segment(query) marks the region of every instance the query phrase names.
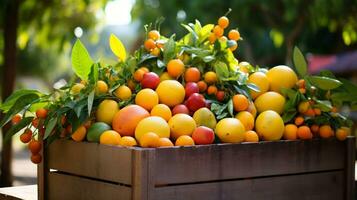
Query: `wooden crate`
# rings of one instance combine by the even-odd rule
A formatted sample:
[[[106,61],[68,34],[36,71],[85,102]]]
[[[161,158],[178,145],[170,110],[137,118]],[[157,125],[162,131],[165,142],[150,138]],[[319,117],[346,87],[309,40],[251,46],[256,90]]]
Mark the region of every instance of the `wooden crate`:
[[[102,145],[84,142],[78,143],[67,140],[59,140],[54,142],[43,152],[44,160],[39,167],[39,199],[63,200],[116,199],[141,199],[160,200],[203,199],[208,200],[227,199],[299,199],[345,199],[352,200],[354,196],[354,178],[355,138],[351,137],[343,142],[332,139],[326,140],[266,142],[239,144],[222,144],[187,147],[160,148],[156,149],[148,148],[127,148]]]

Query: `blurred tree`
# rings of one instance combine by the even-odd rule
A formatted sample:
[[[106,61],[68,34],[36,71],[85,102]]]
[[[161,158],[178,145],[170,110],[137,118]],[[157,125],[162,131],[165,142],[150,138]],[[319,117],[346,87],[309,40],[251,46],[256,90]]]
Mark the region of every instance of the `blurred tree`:
[[[144,25],[154,21],[159,17],[163,15],[166,19],[161,28],[164,34],[178,33],[181,37],[186,31],[176,24],[183,22],[186,23],[198,19],[203,23],[217,23],[217,19],[226,12],[230,8],[234,9],[229,15],[231,23],[229,27],[234,28],[238,27],[244,41],[239,43],[238,58],[242,59],[242,57],[254,64],[273,66],[273,65],[285,63],[290,64],[293,46],[297,44],[304,52],[325,53],[334,53],[354,48],[356,48],[357,42],[357,0],[280,0],[270,1],[250,0],[240,1],[228,0],[224,1],[212,0],[199,0],[195,1],[187,0],[177,0],[173,1],[157,0],[136,0],[136,3],[132,11],[133,19],[139,19]]]
[[[82,31],[93,27],[97,22],[95,14],[100,9],[106,4],[107,0],[55,0],[51,1],[43,0],[1,0],[0,7],[0,31],[2,34],[0,37],[0,49],[3,54],[0,58],[2,80],[1,84],[1,99],[4,100],[13,92],[15,81],[16,70],[19,63],[26,68],[31,68],[41,74],[42,69],[37,67],[41,60],[49,60],[48,55],[52,52],[60,53],[62,50],[70,48],[69,42],[74,38],[73,32],[76,27],[80,25]],[[12,184],[11,161],[12,154],[11,151],[11,142],[5,143],[3,141],[1,155],[1,169],[0,186],[9,186]],[[30,65],[19,60],[18,50],[20,50],[20,58],[24,58],[25,52],[35,55],[40,55],[37,65],[34,62]],[[3,128],[2,132],[4,137],[9,125]],[[49,70],[55,66],[47,66]]]

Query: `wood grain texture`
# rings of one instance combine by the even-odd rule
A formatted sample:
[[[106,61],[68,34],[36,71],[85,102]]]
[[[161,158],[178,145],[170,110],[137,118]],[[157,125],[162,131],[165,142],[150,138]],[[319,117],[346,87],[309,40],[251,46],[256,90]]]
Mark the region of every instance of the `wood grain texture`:
[[[131,189],[132,188],[116,184],[107,183],[99,181],[73,176],[51,172],[49,175],[48,190],[48,199],[53,200],[100,200],[98,199],[109,200],[120,199],[127,200],[131,199]]]
[[[347,200],[351,200],[355,199],[355,153],[356,149],[355,144],[355,139],[354,137],[350,137],[344,142],[346,143],[345,164],[346,164],[345,171],[345,185],[346,183],[345,192],[345,199]]]
[[[316,173],[312,174],[294,175],[252,179],[248,179],[233,181],[183,185],[179,186],[160,187],[155,189],[155,196],[151,199],[160,200],[164,200],[168,199],[173,200],[203,200],[233,200],[237,199],[242,200],[288,200],[332,200],[343,199],[344,194],[344,190],[342,186],[344,181],[344,171],[336,171],[334,172]]]
[[[155,172],[155,185],[161,185],[183,183],[188,183],[231,179],[292,174],[330,170],[343,169],[345,166],[344,161],[345,143],[332,139],[334,140],[289,141],[269,142],[263,142],[256,144],[226,144],[173,148],[156,149]]]
[[[50,145],[47,151],[48,161],[48,166],[50,169],[54,169],[68,173],[88,177],[100,179],[125,184],[131,185],[132,181],[132,149],[120,147],[84,142],[77,142],[66,140],[57,140]]]

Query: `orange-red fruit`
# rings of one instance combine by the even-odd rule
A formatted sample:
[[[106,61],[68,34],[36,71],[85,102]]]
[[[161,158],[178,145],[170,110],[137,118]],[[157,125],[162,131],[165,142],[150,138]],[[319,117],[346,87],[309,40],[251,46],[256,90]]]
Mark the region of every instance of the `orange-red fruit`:
[[[180,113],[185,114],[189,114],[189,110],[186,105],[182,104],[178,104],[180,105],[176,105],[172,110],[172,116],[173,116]]]
[[[35,154],[31,155],[31,162],[35,164],[39,164],[42,160],[42,156],[41,155],[37,153],[38,154]]]
[[[207,89],[207,84],[203,81],[199,81],[197,84],[199,88],[199,91],[202,93],[206,91]]]
[[[32,121],[32,126],[36,128],[38,128],[39,123],[39,119],[38,118],[34,118]]]
[[[300,116],[298,117],[296,117],[295,121],[295,125],[299,126],[303,124],[304,122],[304,118]]]
[[[315,108],[313,109],[315,114],[316,115],[321,115],[321,110],[319,108]]]
[[[13,116],[11,120],[11,123],[14,125],[18,124],[21,120],[22,118],[21,114],[17,114]]]
[[[32,154],[38,154],[40,151],[42,146],[40,141],[33,139],[29,142],[28,147]]]
[[[185,70],[185,66],[183,62],[179,59],[172,59],[174,60],[170,60],[167,65],[167,69],[168,73],[171,77],[176,78],[182,74],[183,74],[184,70]]]
[[[297,131],[297,136],[301,139],[305,140],[310,139],[312,139],[313,136],[311,132],[309,127],[307,126],[300,126]]]
[[[208,95],[216,95],[217,91],[217,87],[213,85],[212,85],[208,87],[207,92]]]
[[[152,39],[148,39],[144,42],[144,46],[147,51],[151,51],[150,50],[155,48],[156,46],[155,41]]]
[[[334,131],[332,129],[330,125],[323,125],[321,126],[320,126],[319,130],[319,134],[321,138],[328,138],[333,136],[334,135]]]
[[[46,118],[47,114],[48,111],[46,109],[42,108],[41,108],[37,110],[36,113],[37,118],[41,118],[42,119]]]
[[[220,17],[218,21],[218,25],[223,29],[227,28],[229,25],[229,19],[225,16],[221,16],[223,17]]]
[[[229,31],[228,36],[229,39],[232,40],[238,41],[240,38],[240,33],[236,30],[233,29]]]
[[[213,130],[207,127],[203,126],[198,126],[194,131],[192,135],[192,139],[194,140],[194,143],[199,145],[212,144],[214,141],[214,136],[215,138],[214,132]]]
[[[225,97],[225,92],[223,91],[217,91],[216,95],[216,99],[219,101],[223,101]]]
[[[185,72],[185,81],[188,82],[198,82],[200,80],[201,74],[199,70],[197,69],[199,68],[192,67],[190,68],[188,68]]]
[[[223,36],[224,32],[223,28],[217,25],[216,25],[213,30],[213,31],[216,36],[216,37],[220,37]]]
[[[153,40],[155,41],[159,39],[160,37],[160,33],[156,30],[152,30],[148,33],[148,37]]]
[[[32,137],[32,133],[31,129],[25,129],[24,134],[23,132],[20,136],[20,141],[26,144],[26,143],[30,142]]]
[[[241,94],[237,94],[232,97],[232,98],[234,110],[237,112],[246,110],[247,109],[249,105],[249,101],[248,98]]]

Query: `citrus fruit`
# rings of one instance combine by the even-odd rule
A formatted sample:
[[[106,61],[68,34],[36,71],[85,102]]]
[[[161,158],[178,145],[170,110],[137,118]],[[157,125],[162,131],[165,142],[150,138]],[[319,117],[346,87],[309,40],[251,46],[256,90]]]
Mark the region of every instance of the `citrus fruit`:
[[[266,74],[269,81],[270,89],[271,90],[280,93],[282,88],[286,88],[289,89],[295,86],[295,85],[298,80],[296,73],[290,68],[286,66],[282,65],[280,65],[270,69]]]
[[[32,154],[30,160],[31,158],[31,162],[35,164],[39,164],[42,160],[42,156],[40,154],[36,153],[37,154]]]
[[[246,131],[252,130],[254,127],[254,116],[250,113],[247,111],[242,111],[238,113],[235,117],[236,118],[244,125]]]
[[[151,30],[150,32],[149,30],[148,37],[149,38],[155,40],[155,41],[159,39],[160,37],[160,33],[156,30]]]
[[[184,77],[186,82],[198,82],[200,80],[201,76],[201,74],[199,70],[197,69],[199,68],[192,67],[188,68],[185,72],[185,73]]]
[[[154,40],[149,38],[150,39],[148,39],[144,42],[144,46],[147,51],[149,51],[154,48],[156,47],[155,41]]]
[[[204,107],[199,109],[193,114],[193,118],[195,121],[197,126],[205,126],[212,129],[215,129],[217,123],[216,119],[214,115],[208,108]]]
[[[108,131],[104,131],[100,136],[99,142],[100,144],[113,145],[119,145],[119,144],[121,137],[119,133],[113,130],[106,130]]]
[[[307,112],[310,108],[310,103],[308,101],[304,101],[300,103],[299,102],[298,109],[299,113],[303,114]]]
[[[22,115],[21,114],[18,114],[14,115],[11,119],[11,123],[14,125],[18,124],[21,120],[22,119]]]
[[[190,136],[186,135],[181,135],[180,138],[179,136],[175,142],[175,146],[191,146],[195,145],[194,141]]]
[[[167,71],[170,76],[174,78],[176,78],[182,74],[184,73],[185,67],[184,63],[179,59],[172,59],[174,60],[170,60],[167,65]]]
[[[223,100],[224,102],[225,96],[225,92],[220,90],[218,92],[217,90],[216,97],[217,100],[222,102]]]
[[[169,147],[174,146],[174,145],[169,138],[160,138],[158,143],[158,147]]]
[[[207,84],[203,81],[199,81],[197,84],[199,88],[199,90],[201,93],[205,91],[206,91],[207,87]]]
[[[245,132],[244,142],[259,142],[259,138],[257,133],[254,131],[250,130]]]
[[[138,123],[143,119],[150,116],[149,112],[140,106],[136,105],[130,105],[125,107],[116,113],[114,116],[112,124],[114,130],[118,132],[121,136],[134,136],[135,129]]]
[[[313,125],[312,125],[310,129],[311,129],[312,133],[317,134],[319,131],[319,126],[315,124]]]
[[[130,136],[123,136],[125,137],[121,137],[121,139],[119,141],[119,145],[129,147],[136,146],[137,144],[136,140],[134,140],[136,139]]]
[[[299,126],[303,124],[304,122],[304,118],[300,116],[299,116],[297,117],[296,117],[294,121],[295,125]]]
[[[229,19],[225,16],[223,16],[219,18],[218,21],[218,25],[223,29],[227,28],[229,24]]]
[[[192,134],[196,127],[196,123],[194,119],[190,116],[186,114],[180,114],[182,113],[174,115],[168,122],[171,132],[171,137],[175,139],[182,135],[192,135]]]
[[[198,126],[194,131],[192,135],[192,139],[193,139],[195,144],[199,145],[212,144],[214,142],[215,136],[214,131],[210,128],[203,126]]]
[[[247,109],[249,105],[249,101],[247,97],[241,94],[237,94],[232,97],[233,105],[233,107],[236,112],[243,111]]]
[[[108,92],[108,87],[107,83],[101,80],[99,80],[98,82],[97,80],[96,89],[96,93],[97,95],[102,94],[104,94]]]
[[[255,99],[254,103],[256,107],[258,112],[260,113],[268,110],[272,110],[280,114],[284,111],[285,99],[282,95],[276,92],[270,91],[271,92],[267,92],[261,95]]]
[[[244,141],[245,134],[244,136],[245,130],[244,126],[238,119],[234,118],[225,118],[223,119],[222,119],[217,123],[216,128],[215,130],[216,134],[221,141],[227,143],[239,143]]]
[[[167,105],[163,104],[157,104],[159,105],[155,105],[152,109],[150,114],[152,115],[150,116],[155,116],[162,117],[164,120],[169,121],[169,120],[172,116],[171,110],[170,109]]]
[[[170,136],[170,129],[168,124],[163,118],[155,116],[151,116],[141,120],[138,124],[135,130],[135,137],[140,144],[141,144],[141,138],[144,134],[149,132],[153,132],[159,136],[160,138],[163,137],[169,138]]]
[[[90,142],[97,142],[98,144],[101,134],[104,132],[111,129],[111,127],[107,124],[103,122],[97,122],[93,124],[92,124],[90,128],[88,129],[87,134],[87,140]]]
[[[113,100],[103,100],[99,105],[97,110],[96,113],[96,120],[99,122],[103,122],[108,124],[111,125],[115,114],[119,111],[119,107],[117,102]]]
[[[337,128],[336,134],[336,138],[341,141],[343,141],[347,138],[348,134],[348,133],[345,129],[341,128],[339,128],[338,130]]]
[[[85,86],[84,84],[80,83],[75,83],[77,84],[73,85],[70,91],[71,94],[74,95],[78,95],[80,92]]]
[[[204,81],[208,84],[215,84],[213,83],[217,82],[217,77],[216,73],[212,71],[209,71],[205,73],[204,77]]]
[[[214,33],[210,33],[209,37],[208,38],[209,41],[212,45],[217,39],[217,38],[215,34]]]
[[[237,30],[233,29],[229,31],[228,36],[229,39],[232,40],[238,41],[240,38],[240,34]]]
[[[166,72],[165,72],[161,74],[160,77],[160,82],[167,80],[172,80],[173,78]]]
[[[83,126],[79,126],[76,131],[73,132],[71,136],[72,139],[77,142],[83,141],[85,139],[87,131],[85,127]]]
[[[38,154],[40,151],[42,147],[41,141],[40,143],[38,140],[33,139],[28,143],[28,147],[32,154]]]
[[[294,124],[287,124],[284,129],[284,131],[283,135],[284,139],[289,140],[296,140],[297,138],[297,133],[298,127]]]
[[[249,77],[247,82],[250,83],[254,84],[259,88],[259,92],[253,91],[254,90],[250,90],[250,93],[253,99],[257,98],[260,95],[268,91],[269,89],[269,82],[267,77],[264,73],[260,72],[256,72],[252,74]]]
[[[216,94],[218,90],[216,86],[214,85],[210,85],[207,89],[207,94],[210,95],[216,95]]]
[[[119,87],[114,91],[114,95],[118,98],[122,100],[126,100],[130,99],[130,98],[132,94],[131,89],[127,86],[123,85]]]
[[[48,110],[47,112],[47,110],[43,108],[39,108],[36,112],[37,119],[38,118],[42,118],[42,119],[46,118]]]
[[[145,73],[148,73],[146,71],[142,69],[139,69],[135,71],[133,76],[134,78],[134,80],[138,81],[136,82],[141,82]]]
[[[276,112],[271,110],[267,110],[259,114],[256,120],[255,125],[255,129],[259,136],[265,140],[270,141],[276,141],[281,139],[283,135],[284,129],[284,123],[280,115]]]
[[[213,33],[217,36],[215,37],[219,37],[223,36],[224,32],[224,29],[217,25],[213,28]]]
[[[166,81],[162,81],[158,86],[156,90],[157,94],[158,94],[160,103],[162,103],[167,105],[170,107],[172,107],[179,104],[183,102],[185,97],[185,90],[183,86],[178,81],[174,80],[164,80]]]
[[[299,128],[298,126],[297,133],[298,138],[305,140],[310,139],[312,139],[313,136],[309,127],[307,126],[300,126]]]
[[[248,105],[247,111],[251,113],[255,119],[257,112],[254,102],[251,102],[250,100],[249,105],[249,107]]]
[[[334,131],[332,129],[330,125],[322,125],[321,127],[320,125],[319,132],[320,137],[324,138],[328,138],[333,136],[334,135]]]
[[[30,142],[32,137],[32,133],[31,129],[27,128],[20,136],[20,140],[21,142],[26,144],[26,143]]]
[[[136,104],[144,108],[149,111],[156,105],[159,103],[159,99],[158,95],[154,90],[147,88],[145,89],[143,89],[138,92],[135,99],[135,104]]]
[[[152,132],[148,132],[143,134],[140,141],[139,142],[141,147],[147,148],[150,147],[156,148],[154,147],[159,147],[159,140],[160,138],[156,133]]]

